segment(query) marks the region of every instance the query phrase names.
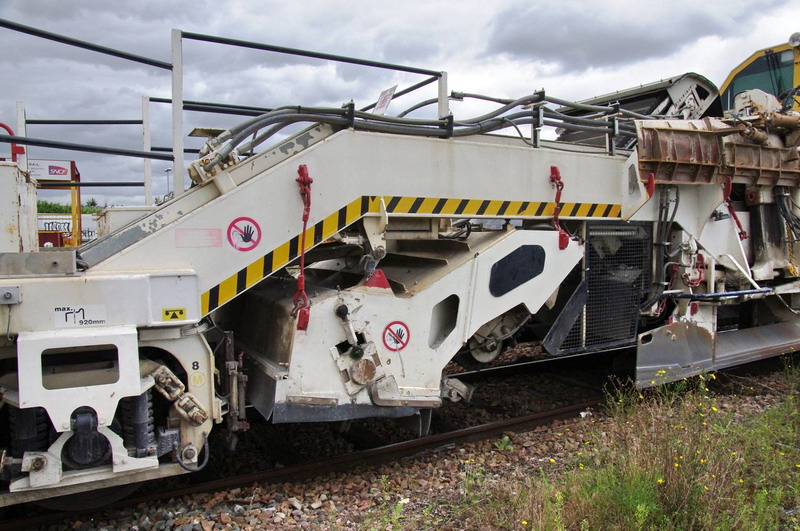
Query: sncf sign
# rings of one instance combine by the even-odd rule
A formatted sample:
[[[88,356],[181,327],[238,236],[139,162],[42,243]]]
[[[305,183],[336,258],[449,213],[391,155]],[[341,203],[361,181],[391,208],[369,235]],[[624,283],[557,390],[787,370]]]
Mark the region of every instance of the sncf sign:
[[[48,165],[48,172],[50,176],[65,176],[69,173],[68,169],[64,167],[58,166]]]
[[[31,177],[37,180],[45,181],[50,180],[69,181],[72,177],[72,162],[59,160],[36,160],[28,159],[28,169]]]

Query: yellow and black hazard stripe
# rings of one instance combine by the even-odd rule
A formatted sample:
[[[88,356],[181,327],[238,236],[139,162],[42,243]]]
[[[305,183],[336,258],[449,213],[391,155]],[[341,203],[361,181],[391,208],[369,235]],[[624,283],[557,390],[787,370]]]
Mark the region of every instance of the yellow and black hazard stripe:
[[[388,196],[383,198],[385,202],[387,212],[391,214],[418,214],[454,216],[525,217],[553,217],[555,209],[556,202],[542,202],[454,199]],[[561,209],[560,216],[565,217],[616,218],[620,217],[621,207],[617,204],[577,203],[560,203]]]
[[[534,217],[551,217],[555,210],[555,202],[539,202],[459,199],[385,196],[383,200],[388,214],[408,214],[450,216],[482,216],[515,218]],[[299,234],[261,257],[201,295],[201,313],[205,315],[221,306],[252,286],[286,265],[299,256],[301,235]],[[380,213],[380,196],[364,196],[356,199],[306,230],[306,251],[326,240],[369,213]],[[561,203],[560,217],[619,218],[622,206],[616,204],[573,203]]]

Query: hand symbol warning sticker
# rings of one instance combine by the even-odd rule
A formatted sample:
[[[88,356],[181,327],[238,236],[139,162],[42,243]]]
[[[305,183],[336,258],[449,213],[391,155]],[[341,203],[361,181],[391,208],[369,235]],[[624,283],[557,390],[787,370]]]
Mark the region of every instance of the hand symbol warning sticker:
[[[399,351],[404,349],[407,345],[410,339],[410,331],[407,325],[400,321],[395,321],[386,326],[383,333],[383,342],[386,348],[393,351]]]
[[[257,222],[251,218],[247,217],[238,217],[229,224],[227,232],[227,238],[231,246],[236,250],[245,252],[253,249],[259,244],[261,237],[261,229]]]

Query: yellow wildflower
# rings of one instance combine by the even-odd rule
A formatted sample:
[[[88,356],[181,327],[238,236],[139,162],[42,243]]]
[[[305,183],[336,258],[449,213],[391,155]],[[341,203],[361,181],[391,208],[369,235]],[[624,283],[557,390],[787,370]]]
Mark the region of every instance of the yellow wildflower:
[[[550,457],[549,462],[554,463],[557,461],[553,458],[551,458]]]
[[[711,410],[715,412],[719,411],[718,410],[718,408],[713,406],[712,406]]]
[[[657,481],[658,484],[662,484],[664,483],[664,479],[663,478],[659,478]]]
[[[656,384],[655,380],[651,380],[650,383],[651,385],[655,385]]]

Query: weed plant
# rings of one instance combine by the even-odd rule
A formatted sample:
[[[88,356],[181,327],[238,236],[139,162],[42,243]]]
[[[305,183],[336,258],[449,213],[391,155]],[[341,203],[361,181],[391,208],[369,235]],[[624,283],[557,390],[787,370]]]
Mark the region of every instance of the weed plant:
[[[800,371],[787,367],[786,377],[789,390],[780,403],[754,416],[722,404],[727,402],[708,389],[713,374],[654,387],[645,392],[619,386],[609,395],[609,418],[596,424],[567,472],[547,480],[542,473],[520,485],[509,485],[483,493],[480,511],[475,511],[470,496],[465,496],[462,515],[465,528],[605,529],[800,529],[800,409]],[[663,380],[669,380],[667,373],[660,373]]]

